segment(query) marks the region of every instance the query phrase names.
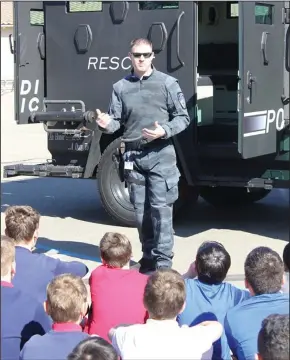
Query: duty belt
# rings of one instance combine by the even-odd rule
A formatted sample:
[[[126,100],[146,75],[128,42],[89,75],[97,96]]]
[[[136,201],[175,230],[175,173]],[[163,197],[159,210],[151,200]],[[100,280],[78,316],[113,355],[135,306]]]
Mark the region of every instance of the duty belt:
[[[158,139],[150,141],[147,140],[142,137],[137,138],[139,139],[131,139],[133,140],[127,139],[122,139],[121,141],[120,150],[122,154],[127,151],[141,150],[145,150],[145,149],[158,147],[162,145],[168,145],[171,141],[168,139]]]

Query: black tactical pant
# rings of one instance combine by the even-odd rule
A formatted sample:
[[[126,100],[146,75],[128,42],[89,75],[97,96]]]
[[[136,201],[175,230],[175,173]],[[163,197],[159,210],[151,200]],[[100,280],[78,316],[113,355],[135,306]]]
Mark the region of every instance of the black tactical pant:
[[[178,185],[180,174],[176,164],[176,155],[174,147],[171,142],[163,142],[165,143],[155,147],[151,146],[140,150],[130,150],[125,152],[124,157],[125,161],[129,159],[134,165],[134,170],[125,170],[125,179],[127,183],[130,197],[130,201],[134,207],[137,221],[137,226],[142,247],[143,257],[141,263],[142,269],[142,261],[151,264],[151,268],[156,269],[163,267],[171,268],[172,265],[174,237],[172,220],[173,216],[173,204],[178,198]],[[145,265],[144,268],[149,267]]]

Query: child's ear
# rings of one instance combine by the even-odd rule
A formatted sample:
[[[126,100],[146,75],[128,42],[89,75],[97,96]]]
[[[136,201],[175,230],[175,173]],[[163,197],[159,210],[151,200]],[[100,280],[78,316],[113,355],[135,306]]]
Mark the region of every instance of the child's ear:
[[[43,305],[44,307],[44,311],[45,309],[46,314],[50,316],[49,310],[49,306],[47,302],[47,301],[48,300],[44,301]]]

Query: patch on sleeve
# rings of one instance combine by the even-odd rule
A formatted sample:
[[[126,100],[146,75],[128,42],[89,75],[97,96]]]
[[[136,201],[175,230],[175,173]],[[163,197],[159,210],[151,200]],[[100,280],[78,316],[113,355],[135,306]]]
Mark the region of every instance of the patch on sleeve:
[[[186,103],[185,98],[182,92],[179,92],[177,95],[178,100],[183,109],[186,109]]]

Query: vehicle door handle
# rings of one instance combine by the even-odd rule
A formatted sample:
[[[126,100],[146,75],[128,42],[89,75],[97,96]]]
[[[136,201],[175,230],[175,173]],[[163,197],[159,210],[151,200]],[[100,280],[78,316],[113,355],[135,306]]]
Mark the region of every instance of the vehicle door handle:
[[[39,33],[37,41],[38,50],[41,58],[43,61],[45,58],[45,48],[44,37],[44,33]]]
[[[255,81],[256,83],[256,77],[253,77],[251,72],[249,70],[247,73],[247,84],[248,88],[250,91],[250,93],[248,97],[247,98],[248,103],[251,104],[252,102],[252,86]]]
[[[14,54],[14,49],[12,43],[12,34],[9,34],[9,38],[10,50],[11,54]]]
[[[263,56],[263,59],[264,65],[268,65],[269,63],[269,61],[267,57],[267,41],[269,32],[263,32],[262,35],[261,44],[261,48]]]
[[[247,73],[247,83],[248,89],[252,89],[252,85],[255,81],[256,83],[256,78],[252,76],[251,72],[249,70]]]
[[[180,57],[179,49],[180,47],[180,21],[182,17],[185,13],[183,10],[178,17],[177,22],[177,41],[176,54],[179,62],[181,66],[184,66],[185,64]]]

